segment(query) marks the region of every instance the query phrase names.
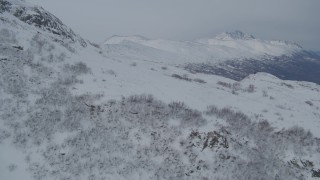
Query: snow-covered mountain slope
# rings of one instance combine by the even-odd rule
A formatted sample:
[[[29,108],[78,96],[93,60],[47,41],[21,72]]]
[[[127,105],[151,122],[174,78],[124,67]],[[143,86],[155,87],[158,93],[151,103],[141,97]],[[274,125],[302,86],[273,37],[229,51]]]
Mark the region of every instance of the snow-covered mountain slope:
[[[253,73],[260,72],[267,72],[283,79],[309,81],[314,82],[319,84],[320,69],[320,57],[316,54],[305,50],[297,44],[284,41],[272,41],[257,39],[251,35],[243,33],[239,31],[233,32],[225,32],[212,39],[203,39],[193,42],[162,40],[153,40],[139,36],[114,36],[105,41],[102,47],[109,55],[116,56],[127,56],[122,51],[128,51],[133,57],[143,57],[144,60],[151,61],[155,61],[160,63],[181,66],[194,73],[202,73],[219,75],[236,80],[240,80]]]
[[[318,130],[320,125],[320,86],[314,83],[298,81],[286,81],[266,73],[253,74],[240,81],[235,81],[218,75],[199,73],[195,74],[176,64],[187,60],[183,54],[189,52],[177,53],[180,42],[171,42],[177,49],[169,52],[164,48],[170,49],[170,45],[159,48],[135,42],[123,42],[119,39],[100,48],[92,45],[82,46],[84,41],[72,39],[21,20],[5,7],[0,10],[0,173],[0,179],[176,179],[317,179],[320,175],[320,134]],[[10,3],[10,7],[34,7],[22,1],[0,1],[1,6]],[[149,41],[145,38],[136,37],[133,41]],[[199,47],[190,42],[190,50]],[[177,63],[170,63],[172,59],[177,59]],[[67,29],[67,25],[59,24]]]
[[[192,42],[161,40],[152,40],[144,37],[138,36],[114,36],[106,40],[104,44],[108,45],[123,44],[133,43],[173,53],[180,54],[178,55],[194,56],[194,61],[188,61],[191,62],[203,62],[210,61],[227,60],[233,58],[250,58],[269,55],[269,56],[273,56],[290,55],[304,50],[300,46],[296,44],[283,41],[269,41],[256,39],[251,35],[243,33],[239,31],[233,32],[225,32],[219,35],[213,39],[203,39]]]
[[[254,55],[258,56],[269,55],[273,56],[290,55],[304,50],[298,45],[293,43],[282,41],[271,41],[256,39],[251,35],[242,33],[241,31],[237,31],[233,32],[226,32],[219,35],[216,38],[212,39],[204,39],[197,41],[214,47],[217,46],[223,46],[233,48],[238,51],[240,51],[247,52],[248,56],[245,57],[250,59],[250,55]]]
[[[61,42],[79,43],[84,47],[88,44],[80,36],[76,34],[69,28],[65,25],[56,17],[41,7],[27,4],[22,0],[9,0],[11,1],[4,0],[0,1],[1,6],[0,10],[2,23],[10,26],[16,28],[22,28],[22,29],[34,31],[34,30],[41,31],[49,36],[51,36],[54,41]]]

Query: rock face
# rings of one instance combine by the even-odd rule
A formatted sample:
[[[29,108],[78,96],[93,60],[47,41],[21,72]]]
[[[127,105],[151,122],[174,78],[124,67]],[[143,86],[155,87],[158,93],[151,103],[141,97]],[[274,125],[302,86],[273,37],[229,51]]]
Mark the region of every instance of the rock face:
[[[0,0],[1,7],[0,8],[0,14],[3,14],[8,13],[11,15],[28,24],[36,27],[44,31],[49,32],[62,38],[63,39],[67,39],[72,41],[70,42],[79,42],[83,47],[87,46],[87,43],[79,36],[72,31],[72,30],[62,23],[62,21],[50,13],[45,10],[41,7],[35,6],[31,6],[28,4],[26,4],[22,1],[16,1]]]

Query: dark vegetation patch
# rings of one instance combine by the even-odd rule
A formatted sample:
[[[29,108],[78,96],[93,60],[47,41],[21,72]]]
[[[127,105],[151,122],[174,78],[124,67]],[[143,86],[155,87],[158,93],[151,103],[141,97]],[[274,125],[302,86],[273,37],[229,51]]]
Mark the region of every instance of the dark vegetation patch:
[[[258,72],[264,72],[269,73],[281,79],[287,80],[306,81],[312,82],[320,84],[320,79],[319,81],[320,73],[319,69],[320,67],[320,56],[304,51],[300,52],[291,56],[284,56],[274,57],[270,56],[262,57],[259,59],[240,59],[230,60],[218,64],[206,63],[191,63],[186,65],[185,69],[193,73],[200,73],[218,75],[238,81],[240,81],[249,75],[254,74]]]

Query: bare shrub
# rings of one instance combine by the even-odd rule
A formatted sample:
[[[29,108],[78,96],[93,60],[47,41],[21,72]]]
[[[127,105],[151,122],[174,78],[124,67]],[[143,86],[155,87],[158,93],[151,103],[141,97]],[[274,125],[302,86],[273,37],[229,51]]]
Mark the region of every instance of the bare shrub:
[[[128,97],[127,100],[128,102],[135,103],[142,103],[146,102],[147,103],[151,103],[155,100],[153,96],[149,94],[148,95],[144,94],[140,95],[133,95]]]
[[[61,106],[66,104],[71,96],[70,92],[67,89],[67,88],[61,86],[57,86],[53,88],[45,88],[41,89],[39,93],[40,96],[41,97],[36,100],[36,104],[48,105],[48,104],[52,105]]]
[[[245,91],[251,93],[253,93],[255,90],[255,86],[252,84],[251,83]]]
[[[207,82],[201,79],[197,78],[195,79],[193,79],[193,81],[204,84]]]
[[[285,86],[291,89],[294,89],[294,86],[290,84],[282,82],[281,85],[281,86]]]
[[[11,135],[8,131],[1,129],[0,130],[0,143],[1,145],[2,141],[10,137]]]
[[[206,112],[209,115],[213,115],[225,120],[229,124],[220,129],[225,129],[227,133],[225,137],[229,143],[229,147],[239,152],[242,152],[241,148],[248,147],[246,144],[251,141],[255,144],[246,158],[250,158],[250,161],[242,159],[241,156],[237,157],[236,163],[240,161],[246,165],[244,169],[240,168],[243,166],[235,166],[236,171],[235,174],[239,173],[237,179],[257,179],[261,174],[255,174],[256,170],[268,166],[272,169],[275,165],[279,168],[275,168],[276,176],[280,178],[297,177],[299,176],[295,172],[298,168],[306,173],[313,173],[313,161],[300,159],[296,164],[294,168],[291,167],[290,163],[295,161],[283,162],[280,157],[287,152],[293,152],[296,157],[301,157],[305,155],[305,152],[311,152],[316,142],[320,145],[320,143],[310,132],[298,127],[293,127],[287,130],[283,129],[279,131],[275,131],[275,128],[271,126],[267,120],[262,120],[258,122],[253,121],[246,115],[240,112],[236,112],[228,108],[219,109],[215,106],[209,106]],[[203,133],[196,132],[194,137],[203,137]],[[271,178],[275,175],[264,172],[265,176]],[[290,173],[282,174],[282,170],[290,171]],[[213,152],[220,152],[216,148]],[[193,143],[196,148],[198,143]],[[240,139],[245,139],[245,141],[241,141]],[[248,173],[247,171],[252,171],[252,173]],[[269,159],[273,156],[272,160]],[[222,157],[228,157],[227,155]]]
[[[188,139],[190,139],[190,140],[194,146],[201,149],[201,151],[205,150],[207,148],[212,150],[217,149],[221,147],[226,149],[229,148],[228,141],[226,137],[222,132],[212,131],[211,131],[207,133],[201,133],[196,130],[197,131],[192,131],[189,136]]]
[[[129,65],[133,67],[137,66],[137,64],[138,63],[134,62]]]
[[[17,169],[17,165],[15,164],[11,164],[8,166],[8,170],[11,172]]]
[[[217,84],[227,88],[231,88],[232,86],[232,84],[230,83],[219,81],[218,80]]]
[[[184,104],[186,103],[180,102],[172,102],[168,104],[168,108],[169,107],[172,114],[175,114],[181,111],[182,110],[187,108],[188,107]]]
[[[170,115],[181,119],[181,124],[183,127],[188,126],[198,126],[206,122],[206,120],[202,117],[202,113],[200,111],[194,110],[188,107],[182,102],[170,102],[172,103],[168,104],[169,110]]]
[[[238,82],[236,82],[232,84],[232,89],[233,91],[237,91],[241,90],[241,84]]]
[[[110,75],[112,75],[116,77],[117,75],[115,71],[110,69],[111,70],[107,70],[107,73]]]
[[[310,106],[313,106],[313,103],[310,101],[306,101],[304,102]]]
[[[165,66],[161,67],[162,70],[166,70],[169,69]]]
[[[172,74],[171,77],[182,80],[188,81],[192,81],[192,79],[188,78],[188,77],[185,73],[183,76],[176,74]]]
[[[65,60],[66,56],[66,54],[65,53],[61,53],[58,57],[57,55],[57,59],[61,62]]]
[[[28,76],[24,73],[23,68],[24,67],[18,67],[23,64],[19,62],[18,66],[15,61],[19,59],[14,59],[12,58],[11,60],[5,63],[1,64],[0,69],[1,73],[0,80],[0,89],[3,89],[5,93],[6,92],[15,96],[15,97],[19,97],[22,98],[28,96],[27,87],[28,87],[27,78]]]
[[[99,44],[92,42],[90,42],[91,45],[96,48],[101,49],[101,46]]]
[[[68,75],[64,77],[59,77],[57,81],[60,85],[66,86],[70,86],[78,83],[83,84],[83,80],[80,80],[75,77],[77,76],[71,75],[72,76]]]
[[[67,72],[70,72],[75,74],[76,75],[85,74],[90,72],[91,71],[89,67],[88,68],[86,64],[82,62],[79,62],[73,65],[67,64],[64,66],[64,70]]]
[[[266,90],[263,90],[263,97],[268,97],[268,94]]]

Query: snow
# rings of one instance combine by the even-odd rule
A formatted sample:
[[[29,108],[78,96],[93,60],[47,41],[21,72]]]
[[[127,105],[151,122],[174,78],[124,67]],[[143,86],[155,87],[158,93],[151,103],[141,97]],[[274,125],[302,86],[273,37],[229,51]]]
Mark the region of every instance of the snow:
[[[229,41],[232,40],[250,40],[255,39],[253,35],[247,34],[242,32],[238,30],[237,30],[233,32],[224,32],[218,35],[217,35],[215,39],[220,40],[226,41],[229,40]]]
[[[0,179],[13,179],[11,180],[18,179],[32,180],[33,179],[27,169],[28,167],[25,161],[25,156],[22,152],[18,150],[13,146],[7,143],[0,143]]]
[[[157,50],[164,53],[176,54],[170,60],[171,64],[195,63],[204,62],[218,62],[222,60],[259,57],[268,55],[273,56],[290,55],[304,50],[299,45],[283,41],[272,41],[256,39],[251,35],[245,34],[239,31],[235,31],[236,34],[224,33],[212,39],[202,39],[194,41],[175,41],[159,39],[150,39],[140,36],[114,36],[105,41],[104,44],[106,47],[124,45],[130,45],[133,47],[145,46],[144,51],[138,53],[146,54],[151,47],[153,51]],[[174,59],[180,56],[179,60]]]
[[[219,164],[230,166],[229,172],[236,165],[216,158],[227,153],[247,163],[254,155],[253,150],[265,143],[251,137],[264,138],[260,132],[241,137],[242,129],[232,132],[227,136],[237,142],[230,142],[230,149],[224,149],[217,145],[216,150],[202,147],[204,139],[210,132],[216,131],[220,133],[221,127],[232,129],[225,117],[213,116],[205,113],[208,107],[214,105],[219,109],[224,108],[247,115],[252,122],[249,126],[254,130],[255,124],[265,120],[275,129],[271,135],[296,126],[311,132],[314,137],[320,138],[320,97],[320,86],[314,83],[282,80],[270,74],[264,73],[253,74],[239,82],[216,75],[193,74],[183,69],[181,65],[190,62],[222,61],[229,58],[249,57],[269,55],[278,56],[302,50],[299,46],[288,42],[259,40],[241,32],[225,33],[213,39],[206,39],[193,42],[162,40],[152,40],[141,36],[111,37],[99,48],[91,46],[84,47],[78,42],[71,43],[65,39],[30,25],[25,24],[9,14],[2,14],[7,19],[18,22],[15,26],[1,22],[1,26],[9,30],[16,41],[4,38],[1,47],[8,48],[0,53],[0,58],[10,58],[10,62],[1,69],[3,77],[14,72],[16,76],[0,79],[0,179],[31,179],[35,178],[56,179],[68,178],[75,179],[103,178],[108,179],[153,179],[156,171],[162,178],[170,177],[172,171],[196,169],[202,165],[204,169],[191,177],[183,176],[187,179],[199,179],[199,177],[218,178],[232,178],[232,173],[206,171],[204,166],[215,167]],[[280,161],[285,164],[296,157],[313,160],[320,157],[316,150],[317,146],[309,146],[300,150],[310,154],[297,156],[292,146],[281,150],[285,155]],[[171,102],[184,102],[189,109],[171,116],[167,109]],[[130,95],[150,94],[157,100],[139,100],[127,100]],[[199,131],[203,136],[189,140],[192,131]],[[18,81],[20,77],[26,79],[25,83],[10,83],[9,78]],[[23,51],[12,50],[12,44],[24,47]],[[6,137],[1,134],[3,129],[8,130],[12,136]],[[199,123],[195,111],[199,113],[205,122]],[[237,150],[235,143],[241,143],[245,148]],[[192,117],[188,122],[183,118],[186,114]],[[314,160],[314,167],[319,169],[320,163]],[[191,143],[197,144],[193,147],[182,143]],[[20,138],[27,138],[25,146]],[[271,151],[266,151],[273,156],[279,157]],[[26,160],[26,156],[31,156],[31,162]],[[242,127],[244,131],[249,131],[248,127]],[[13,64],[22,61],[26,64]],[[270,142],[275,142],[268,136]],[[309,174],[304,177],[311,178]],[[62,53],[64,58],[59,58]],[[64,122],[63,126],[57,126]],[[265,146],[272,149],[273,146]],[[27,57],[31,59],[28,63]]]

